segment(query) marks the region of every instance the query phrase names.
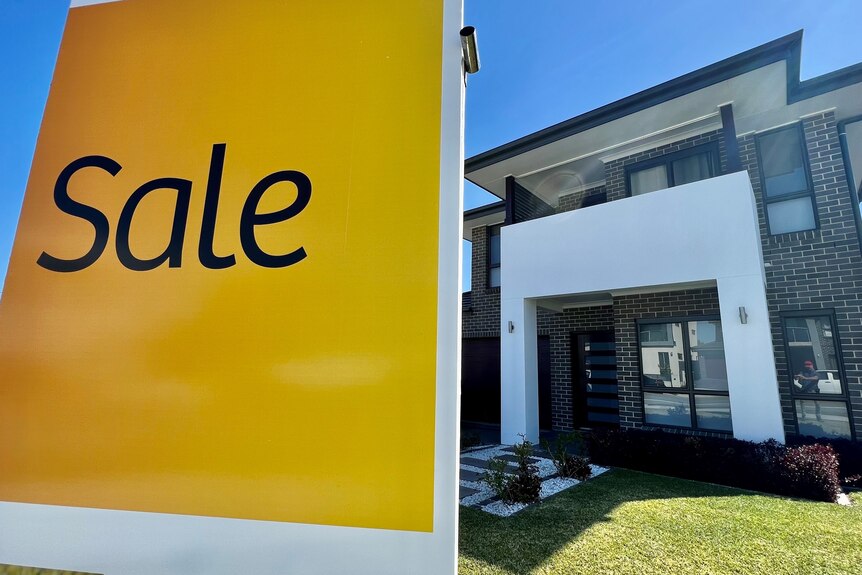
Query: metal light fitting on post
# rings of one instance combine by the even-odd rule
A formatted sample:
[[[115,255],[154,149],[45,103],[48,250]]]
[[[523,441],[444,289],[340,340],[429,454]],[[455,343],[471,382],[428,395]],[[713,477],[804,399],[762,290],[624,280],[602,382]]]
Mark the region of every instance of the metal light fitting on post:
[[[743,324],[747,324],[747,321],[748,315],[744,306],[740,306],[739,309],[739,313],[740,323]]]
[[[464,70],[465,74],[473,74],[479,71],[480,66],[475,27],[471,26],[465,26],[460,32]]]
[[[508,321],[508,331],[509,333],[513,333],[515,328],[513,321],[509,320],[511,321]]]

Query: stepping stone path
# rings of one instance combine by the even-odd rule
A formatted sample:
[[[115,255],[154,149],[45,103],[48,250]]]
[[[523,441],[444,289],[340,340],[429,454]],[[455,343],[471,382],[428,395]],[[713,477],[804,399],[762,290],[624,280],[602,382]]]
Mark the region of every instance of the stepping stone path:
[[[481,446],[461,452],[460,469],[460,505],[476,508],[500,516],[509,516],[529,506],[529,504],[517,504],[509,505],[500,500],[482,479],[482,475],[487,471],[490,459],[497,458],[510,462],[506,469],[506,473],[514,473],[517,459],[511,446]],[[551,459],[545,450],[536,448],[530,460],[538,469],[542,482],[540,500],[581,483],[579,480],[559,477]],[[594,477],[605,472],[607,468],[591,465]]]

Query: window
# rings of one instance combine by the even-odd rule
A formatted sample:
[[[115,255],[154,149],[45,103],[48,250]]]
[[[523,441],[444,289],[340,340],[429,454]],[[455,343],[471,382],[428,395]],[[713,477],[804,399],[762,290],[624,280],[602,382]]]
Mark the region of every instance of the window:
[[[638,326],[644,414],[644,422],[649,425],[680,427],[723,432],[732,432],[732,426],[721,322],[717,317],[676,321],[639,321]]]
[[[705,146],[700,146],[680,152],[666,155],[657,158],[634,164],[627,169],[627,181],[630,193],[633,196],[714,177],[718,173],[719,169],[717,145],[712,144]]]
[[[830,438],[852,438],[846,389],[843,383],[843,367],[840,360],[839,346],[832,315],[807,312],[783,313],[782,320],[785,339],[785,350],[798,434]]]
[[[501,225],[497,225],[488,227],[488,287],[500,287],[500,271],[501,257],[500,234]]]
[[[769,231],[773,235],[813,229],[817,227],[816,206],[808,170],[807,155],[801,123],[765,133],[757,136],[757,145],[761,170],[761,178]]]

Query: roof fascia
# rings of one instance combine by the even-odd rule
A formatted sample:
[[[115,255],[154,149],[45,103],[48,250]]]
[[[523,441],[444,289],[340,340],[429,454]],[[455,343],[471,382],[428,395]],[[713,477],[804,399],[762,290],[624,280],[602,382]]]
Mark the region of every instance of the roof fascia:
[[[853,66],[803,82],[799,82],[799,66],[803,31],[800,30],[718,62],[575,117],[467,159],[465,163],[465,174],[471,173],[488,166],[573,135],[748,72],[782,60],[787,60],[788,100],[792,97],[804,99],[831,89],[839,82],[854,83],[847,80],[846,74],[862,76],[862,64]]]

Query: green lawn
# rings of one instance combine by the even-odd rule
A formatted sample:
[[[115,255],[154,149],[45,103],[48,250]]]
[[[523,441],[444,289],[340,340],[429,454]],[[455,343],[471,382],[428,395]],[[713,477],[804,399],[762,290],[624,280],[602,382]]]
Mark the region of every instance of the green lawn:
[[[856,497],[854,507],[781,498],[707,484],[615,469],[510,518],[499,518],[473,509],[461,508],[459,573],[463,575],[549,573],[561,574],[752,575],[862,574],[862,498]]]

